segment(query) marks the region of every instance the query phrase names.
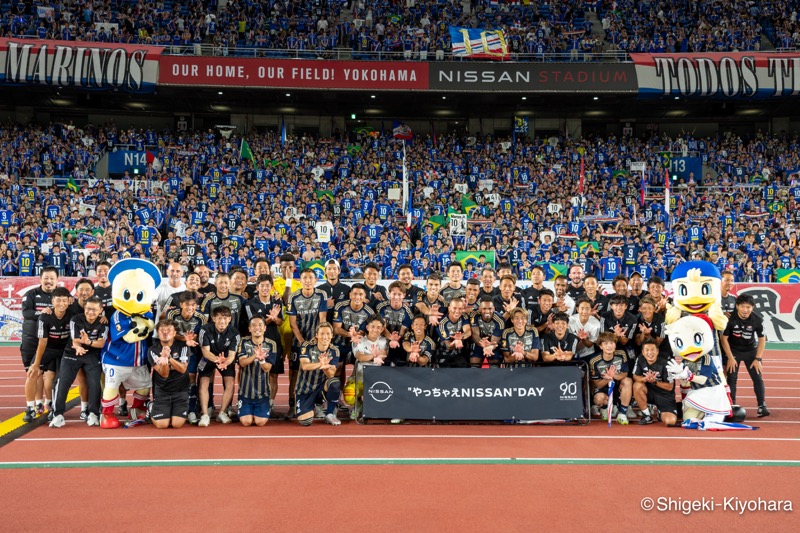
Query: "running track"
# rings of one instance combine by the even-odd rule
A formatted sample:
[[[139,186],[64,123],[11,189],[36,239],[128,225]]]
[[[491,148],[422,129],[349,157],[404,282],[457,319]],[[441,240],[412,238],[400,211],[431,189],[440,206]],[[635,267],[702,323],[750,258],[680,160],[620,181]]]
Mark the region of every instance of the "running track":
[[[174,531],[196,531],[199,522],[206,531],[309,531],[358,529],[362,531],[521,531],[546,530],[609,529],[623,528],[622,521],[650,526],[705,528],[710,531],[795,531],[800,508],[800,352],[771,350],[764,356],[768,403],[773,415],[765,420],[749,419],[760,431],[713,433],[649,426],[608,427],[598,422],[588,426],[360,425],[347,421],[338,429],[318,423],[307,429],[285,421],[271,421],[266,428],[244,428],[237,425],[158,431],[149,426],[106,432],[80,424],[76,408],[67,413],[68,426],[57,431],[43,425],[0,448],[0,492],[5,503],[0,524],[1,531],[32,531],[56,524],[65,530],[109,530],[101,501],[109,496],[108,512],[119,518],[118,531],[140,531],[146,523]],[[17,417],[24,407],[23,375],[17,352],[11,347],[0,349],[0,421]],[[693,513],[642,511],[643,498],[685,500],[704,498],[717,508]],[[726,499],[753,500],[791,500],[795,512],[738,512],[725,507]],[[738,398],[754,415],[755,401],[747,372],[741,372]],[[277,404],[287,401],[284,382]]]

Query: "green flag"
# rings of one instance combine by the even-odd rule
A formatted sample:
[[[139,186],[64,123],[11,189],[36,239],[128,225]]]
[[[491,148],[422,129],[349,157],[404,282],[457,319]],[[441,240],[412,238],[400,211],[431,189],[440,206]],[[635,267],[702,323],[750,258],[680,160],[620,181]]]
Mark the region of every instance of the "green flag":
[[[467,251],[456,251],[456,261],[461,263],[462,267],[466,268],[467,262],[472,262],[476,265],[480,263],[481,257],[485,258],[485,263],[494,268],[495,266],[495,251],[475,250],[469,250]]]
[[[241,143],[240,152],[240,159],[247,159],[254,160],[254,158],[250,148],[247,142],[243,138]]]
[[[72,176],[70,176],[67,183],[65,184],[65,188],[69,190],[74,192],[78,192],[79,191],[79,187]]]
[[[579,253],[584,253],[592,250],[599,253],[599,243],[596,241],[576,241],[576,245],[578,248]]]
[[[319,201],[324,201],[322,200],[328,201],[332,205],[334,200],[334,195],[332,191],[328,190],[316,190],[316,196]]]
[[[535,264],[541,266],[544,270],[546,277],[545,279],[549,281],[560,275],[566,276],[568,271],[568,266],[550,262],[536,262]]]
[[[442,226],[446,224],[446,217],[441,215],[433,216],[426,221],[433,227],[433,231],[436,232]]]
[[[473,218],[475,216],[479,213],[478,205],[471,199],[468,196],[464,195],[462,197],[462,209],[463,213],[467,214],[469,218]]]
[[[313,261],[305,262],[303,266],[304,270],[306,268],[311,269],[320,280],[325,279],[325,269],[323,260],[317,260]]]
[[[629,174],[627,170],[617,170],[612,173],[612,178],[617,179],[615,178],[623,177],[627,177]]]
[[[777,276],[777,281],[781,283],[800,283],[800,269],[788,269],[778,268],[776,272]]]

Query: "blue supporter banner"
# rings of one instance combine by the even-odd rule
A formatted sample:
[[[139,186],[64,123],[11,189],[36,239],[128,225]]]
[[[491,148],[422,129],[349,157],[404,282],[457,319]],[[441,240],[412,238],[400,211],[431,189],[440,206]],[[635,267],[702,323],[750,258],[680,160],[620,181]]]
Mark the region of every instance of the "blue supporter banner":
[[[702,161],[700,157],[672,157],[670,163],[670,175],[674,181],[678,181],[682,179],[687,183],[689,182],[690,174],[693,174],[694,182],[699,182],[702,178]]]
[[[584,396],[581,367],[575,365],[513,368],[471,369],[450,369],[387,367],[365,366],[364,371],[364,414],[365,418],[432,420],[523,420],[576,419],[583,416]]]
[[[133,151],[119,150],[121,151],[111,152],[108,155],[108,170],[110,174],[123,174],[127,170],[132,175],[136,173],[143,174],[147,168],[147,156],[145,151]]]

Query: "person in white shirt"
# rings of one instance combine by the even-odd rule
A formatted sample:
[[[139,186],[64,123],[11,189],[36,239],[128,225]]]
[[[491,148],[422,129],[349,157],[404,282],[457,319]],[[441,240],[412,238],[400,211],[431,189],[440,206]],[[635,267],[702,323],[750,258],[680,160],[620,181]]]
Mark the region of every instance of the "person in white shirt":
[[[183,279],[183,267],[179,262],[172,261],[167,269],[167,276],[162,282],[156,290],[156,303],[157,315],[159,319],[166,318],[166,305],[172,295],[178,292],[186,291],[186,289]]]
[[[569,331],[577,336],[579,340],[579,347],[575,357],[581,359],[587,359],[595,353],[595,344],[602,329],[601,321],[592,315],[592,304],[590,300],[586,298],[580,298],[576,305],[577,312],[569,318]]]

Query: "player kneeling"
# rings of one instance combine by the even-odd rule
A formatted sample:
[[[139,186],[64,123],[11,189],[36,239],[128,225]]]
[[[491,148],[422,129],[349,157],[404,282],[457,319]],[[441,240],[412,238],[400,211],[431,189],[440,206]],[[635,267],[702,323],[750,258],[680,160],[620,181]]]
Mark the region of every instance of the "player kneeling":
[[[658,357],[659,349],[654,339],[648,338],[642,342],[642,354],[638,356],[634,367],[633,378],[633,395],[642,413],[642,417],[639,422],[640,426],[655,423],[654,414],[650,410],[650,406],[654,405],[657,409],[661,420],[666,426],[674,426],[677,422],[677,410],[674,392],[674,383],[668,381],[667,360]]]
[[[617,419],[618,424],[628,425],[627,413],[632,395],[632,379],[628,377],[629,365],[626,353],[621,350],[616,350],[616,340],[612,332],[603,332],[598,338],[598,344],[602,352],[590,360],[591,377],[595,388],[593,396],[594,411],[596,415],[598,410],[602,410],[603,419],[607,421],[607,410],[609,402],[609,385],[613,379],[618,392],[619,404]]]
[[[333,329],[331,324],[324,322],[317,327],[315,338],[303,344],[299,355],[300,373],[297,386],[295,407],[298,421],[302,426],[308,426],[313,423],[315,404],[327,401],[325,419],[326,423],[336,426],[341,424],[335,413],[340,393],[340,384],[335,375],[339,359],[339,350],[331,344],[333,336]]]
[[[242,339],[237,350],[237,355],[240,368],[239,385],[238,415],[240,423],[244,426],[250,426],[254,424],[260,427],[266,425],[270,417],[270,395],[269,380],[270,370],[277,360],[278,352],[277,344],[273,340],[265,338],[266,322],[262,316],[255,315],[250,321],[249,326],[250,336]]]
[[[176,340],[176,327],[175,322],[169,319],[163,319],[157,325],[158,340],[148,351],[149,360],[153,370],[153,400],[149,407],[151,421],[156,429],[167,429],[171,424],[173,428],[180,428],[185,424],[188,412],[190,382],[188,372],[189,350],[184,342]]]

